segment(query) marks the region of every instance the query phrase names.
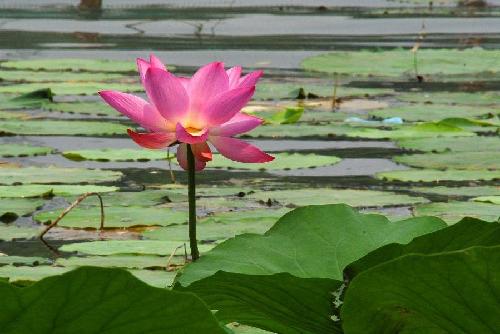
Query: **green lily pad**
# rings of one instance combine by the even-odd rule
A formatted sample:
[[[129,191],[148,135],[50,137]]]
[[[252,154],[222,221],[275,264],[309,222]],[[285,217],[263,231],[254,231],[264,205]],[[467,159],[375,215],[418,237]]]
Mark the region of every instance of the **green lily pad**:
[[[358,275],[350,284],[347,290],[341,312],[345,333],[364,333],[368,334],[389,333],[495,333],[498,326],[498,316],[500,309],[497,297],[500,293],[500,287],[494,273],[500,272],[500,247],[473,247],[464,250],[426,255],[407,255],[374,267]]]
[[[482,196],[473,198],[472,201],[479,202],[490,203],[500,205],[500,195],[496,195],[498,196]]]
[[[209,216],[199,220],[197,226],[197,236],[199,241],[208,241],[228,239],[237,235],[247,233],[256,233],[261,234],[265,232],[285,213],[290,210],[284,209],[277,210],[267,209],[226,212],[219,213],[213,216]],[[188,229],[187,225],[174,225],[144,232],[143,236],[148,239],[159,240],[188,240]]]
[[[312,94],[318,97],[329,97],[333,96],[334,86],[322,85],[313,85],[309,84],[305,85],[300,83],[261,83],[256,86],[256,91],[254,98],[258,100],[289,99],[295,99],[299,97],[301,88],[306,98],[308,94]],[[337,97],[373,96],[390,94],[394,92],[392,89],[374,88],[358,88],[339,86],[341,87],[337,87]]]
[[[451,224],[455,223],[464,217],[471,217],[488,221],[498,221],[500,217],[500,206],[495,204],[474,202],[440,202],[418,205],[414,208],[417,215],[431,215],[439,217],[448,223]]]
[[[374,128],[362,128],[346,133],[347,137],[353,137],[373,139],[393,139],[408,138],[431,137],[461,137],[476,136],[473,132],[468,131],[456,126],[438,123],[421,123],[423,124],[411,125],[405,125],[392,130],[386,130]]]
[[[0,223],[0,240],[6,241],[10,241],[16,239],[29,239],[33,238],[38,235],[41,231],[40,229],[27,227],[21,227],[13,225],[8,225]]]
[[[0,157],[21,157],[41,155],[45,155],[50,153],[54,150],[52,148],[48,147],[33,146],[28,144],[0,144]]]
[[[414,197],[397,193],[369,190],[339,189],[321,188],[315,189],[283,190],[256,192],[247,196],[249,198],[264,201],[277,201],[284,205],[302,206],[309,205],[317,205],[341,203],[356,207],[372,207],[409,204],[425,203],[429,200],[421,197]]]
[[[488,91],[486,92],[476,92],[472,93],[454,92],[417,92],[397,94],[396,99],[407,102],[425,102],[439,104],[446,104],[473,105],[494,105],[499,103],[500,93],[497,91]]]
[[[447,252],[460,250],[475,246],[495,246],[499,245],[500,235],[500,223],[488,222],[472,218],[464,218],[460,222],[448,227],[416,238],[406,245],[398,244],[390,244],[382,247],[370,253],[364,257],[348,266],[345,271],[346,278],[350,281],[358,274],[375,266],[408,254],[429,254]]]
[[[0,183],[9,185],[16,184],[33,184],[68,183],[89,183],[110,182],[115,181],[121,178],[122,174],[123,173],[115,171],[94,169],[74,168],[43,167],[34,167],[14,168],[7,167],[3,168],[0,168]]]
[[[108,207],[118,206],[121,207],[152,207],[160,204],[169,203],[177,203],[187,201],[187,196],[166,190],[144,190],[146,191],[134,192],[113,192],[102,194],[103,204]],[[100,201],[95,197],[86,201],[84,205],[100,205]]]
[[[314,154],[288,153],[276,153],[272,155],[276,158],[272,162],[264,163],[241,163],[230,160],[218,154],[213,154],[213,160],[208,163],[208,167],[215,168],[244,169],[255,170],[283,170],[303,168],[310,168],[337,164],[341,159],[334,156],[330,156]]]
[[[438,218],[415,218],[393,223],[383,216],[361,214],[345,204],[301,207],[286,214],[264,235],[246,234],[237,236],[222,243],[194,263],[187,265],[178,279],[179,283],[185,286],[213,274],[218,270],[236,273],[264,275],[286,272],[298,277],[309,278],[326,278],[341,280],[344,267],[375,249],[389,243],[396,242],[405,243],[417,236],[445,227],[445,223]]]
[[[25,121],[9,120],[0,121],[0,133],[23,135],[63,135],[76,136],[80,135],[87,136],[98,136],[118,134],[126,134],[127,126],[121,124],[106,122],[84,121],[49,120],[31,120]]]
[[[176,273],[172,271],[160,270],[134,270],[127,270],[137,278],[151,286],[164,289],[169,288],[173,284],[176,274]]]
[[[19,60],[10,60],[2,63],[1,68],[17,69],[24,70],[56,71],[91,72],[136,72],[137,70],[135,62],[131,61],[108,60],[104,59],[79,59],[65,58],[63,59],[41,59]]]
[[[63,81],[68,82],[92,82],[117,80],[126,78],[123,74],[111,73],[85,73],[63,72],[47,72],[37,71],[39,72],[21,70],[17,71],[5,71],[0,70],[0,81],[17,82],[59,82]]]
[[[165,226],[182,223],[187,220],[187,212],[175,211],[169,208],[147,207],[125,207],[105,207],[105,228],[126,228],[142,226]],[[61,227],[78,228],[90,228],[97,229],[100,225],[101,213],[99,207],[78,207],[70,211],[57,225]],[[44,223],[49,223],[59,216],[62,210],[56,210],[54,211],[47,211],[38,213],[34,217],[36,221]]]
[[[257,327],[277,333],[288,333],[293,334],[306,333],[310,334],[317,333],[342,333],[339,322],[335,323],[331,318],[333,297],[332,293],[338,289],[342,283],[336,280],[312,278],[298,278],[286,273],[271,275],[247,275],[223,272],[217,272],[212,276],[193,283],[187,288],[177,287],[177,291],[191,292],[199,296],[212,310],[218,310],[215,314],[218,320],[225,324],[235,322]]]
[[[46,258],[38,257],[13,256],[0,256],[0,265],[8,265],[10,264],[16,266],[22,265],[35,266],[43,264],[49,264],[50,260]]]
[[[184,241],[170,241],[148,240],[109,240],[107,241],[101,241],[83,242],[64,245],[58,249],[65,252],[77,252],[90,255],[100,255],[102,256],[126,254],[153,255],[170,256],[176,248],[184,244]],[[208,251],[214,247],[214,245],[208,244],[199,244],[199,251],[203,253]]]
[[[53,94],[51,90],[47,88],[28,92],[24,94],[13,98],[11,95],[0,95],[1,108],[9,110],[24,109],[34,109],[41,108],[44,104],[53,102]]]
[[[303,69],[331,73],[336,73],[353,75],[390,77],[407,75],[414,76],[414,54],[409,48],[384,51],[339,51],[306,58],[302,63]],[[479,48],[470,48],[465,50],[449,49],[420,49],[417,54],[418,74],[423,75],[455,75],[486,72],[496,73],[500,51],[496,50],[486,50]]]
[[[492,117],[499,114],[498,110],[494,110],[494,108],[471,106],[460,106],[428,104],[417,104],[378,110],[370,112],[369,114],[374,117],[381,118],[400,117],[406,121],[414,122],[415,121],[436,121],[452,117],[471,118],[484,116],[488,116]]]
[[[20,198],[43,197],[50,195],[64,196],[79,195],[89,192],[96,192],[100,193],[113,192],[118,190],[118,187],[110,186],[86,185],[40,185],[30,184],[27,185],[0,186],[0,198]]]
[[[156,268],[166,268],[168,260],[168,257],[145,255],[114,255],[110,256],[97,256],[79,257],[73,256],[69,258],[58,258],[55,264],[67,267],[94,266],[101,267],[105,267],[128,268],[133,269]]]
[[[490,151],[492,152],[456,152],[434,153],[428,153],[408,155],[397,156],[393,158],[394,161],[414,167],[420,167],[424,168],[446,170],[444,169],[471,170],[496,170],[500,168],[500,152]]]
[[[354,130],[351,127],[339,125],[311,125],[299,123],[297,124],[269,125],[261,126],[244,135],[244,137],[252,137],[256,138],[260,137],[267,138],[289,138],[312,137],[333,137],[337,135],[343,135],[348,132]]]
[[[93,149],[83,150],[67,151],[63,152],[63,156],[71,160],[78,161],[88,160],[103,161],[139,161],[162,160],[167,160],[167,152],[163,150],[129,149],[125,148],[121,149],[113,148],[102,148],[100,149]],[[170,153],[170,158],[176,157],[174,154]]]
[[[27,93],[32,91],[46,88],[50,88],[55,95],[97,95],[98,92],[102,90],[115,90],[127,92],[140,92],[145,90],[140,84],[114,83],[109,83],[97,82],[77,82],[69,84],[66,82],[34,83],[24,83],[5,86],[0,86],[0,93],[14,94],[23,93]]]
[[[161,332],[176,334],[189,333],[207,333],[222,334],[226,333],[214,316],[200,299],[194,295],[156,288],[147,285],[123,270],[85,267],[62,275],[45,279],[29,287],[21,289],[5,283],[0,284],[0,294],[2,298],[0,326],[5,334],[24,333],[40,334],[45,333],[83,333],[92,334],[103,333],[116,334],[125,332],[131,334]],[[38,319],[36,327],[33,327],[33,319]]]
[[[300,119],[303,113],[304,113],[304,109],[302,108],[285,108],[287,109],[272,114],[271,116],[267,117],[264,118],[266,123],[277,124],[290,124],[297,123]]]
[[[446,196],[463,197],[488,196],[496,196],[500,195],[500,187],[490,186],[482,186],[460,187],[450,187],[438,186],[436,187],[413,187],[409,189],[413,192],[433,194]]]
[[[418,169],[411,169],[409,170],[404,170],[385,172],[378,173],[374,176],[378,179],[390,181],[413,182],[429,182],[452,181],[467,181],[471,180],[488,181],[500,179],[500,171],[474,170],[455,170],[449,169],[445,171],[440,170],[426,169],[422,170]]]
[[[21,119],[27,116],[24,114],[20,112],[15,112],[1,111],[0,109],[0,119],[4,120]]]
[[[481,120],[466,118],[447,118],[437,122],[437,124],[457,127],[468,131],[482,133],[497,133],[500,127],[500,123],[495,119]]]
[[[62,267],[50,266],[46,265],[34,266],[23,266],[7,265],[0,267],[0,277],[8,278],[8,282],[20,284],[25,284],[29,282],[35,282],[50,276],[60,275],[67,272],[73,269],[68,267],[66,268]]]
[[[398,140],[397,145],[402,148],[412,150],[431,152],[443,152],[447,151],[460,152],[474,152],[491,151],[493,147],[499,147],[500,143],[500,139],[496,137],[474,136],[472,137],[458,137],[448,138],[444,137],[438,138],[410,138]]]
[[[39,207],[43,205],[43,201],[36,199],[29,199],[17,198],[13,199],[9,198],[0,199],[0,221],[9,222],[13,221],[20,216],[24,216],[33,212]]]
[[[70,102],[66,103],[60,102],[58,103],[45,103],[42,107],[44,110],[55,111],[66,113],[85,114],[89,115],[104,116],[115,116],[117,117],[122,115],[105,103],[101,102]]]

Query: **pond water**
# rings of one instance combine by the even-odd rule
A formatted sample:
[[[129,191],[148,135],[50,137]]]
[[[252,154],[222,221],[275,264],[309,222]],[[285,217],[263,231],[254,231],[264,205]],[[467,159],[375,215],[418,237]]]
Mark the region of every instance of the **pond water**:
[[[276,166],[251,167],[218,161],[198,175],[201,223],[210,224],[207,216],[227,222],[231,213],[245,217],[253,215],[264,222],[251,231],[261,233],[267,230],[269,217],[302,205],[344,202],[368,212],[384,213],[394,221],[413,215],[434,213],[451,224],[467,214],[489,220],[499,217],[499,206],[488,201],[479,208],[473,198],[483,196],[500,197],[500,143],[499,134],[500,89],[500,1],[488,1],[489,7],[458,7],[456,1],[435,1],[431,9],[426,1],[277,1],[129,1],[105,0],[101,13],[80,12],[73,7],[76,1],[3,1],[0,7],[0,110],[0,218],[0,255],[49,257],[52,262],[59,256],[91,256],[95,254],[50,251],[36,237],[46,223],[54,218],[79,195],[78,187],[95,185],[106,187],[105,204],[110,209],[108,230],[100,234],[96,230],[98,206],[91,197],[81,205],[88,215],[70,214],[46,236],[52,248],[89,240],[131,240],[139,242],[148,239],[148,231],[166,230],[164,240],[185,243],[185,238],[169,237],[169,226],[183,223],[176,215],[187,212],[185,174],[173,160],[170,165],[165,156],[147,157],[126,135],[125,128],[134,126],[124,118],[101,105],[96,92],[111,86],[143,94],[133,69],[136,56],[146,58],[152,51],[181,75],[191,75],[196,67],[218,59],[228,66],[239,64],[249,70],[262,67],[267,72],[248,111],[264,118],[269,122],[247,140],[276,156]],[[122,172],[121,176],[98,181],[89,180],[73,181],[65,168],[99,169]],[[55,94],[54,101],[41,99],[22,106],[10,99],[39,88],[51,88]],[[113,71],[102,65],[89,64],[78,69],[64,63],[70,59],[109,59],[126,69]],[[304,108],[301,119],[292,125],[275,117],[286,108]],[[0,276],[15,280],[30,280],[30,276],[10,265],[0,267]],[[38,154],[8,150],[16,144],[49,148]],[[235,235],[248,231],[241,223],[235,227]],[[450,208],[434,207],[435,202],[447,202]],[[52,186],[54,198],[43,197]],[[6,213],[13,213],[20,218],[7,220]],[[165,219],[156,218],[157,210],[165,213]],[[416,54],[409,51],[419,41]],[[73,191],[60,187],[75,184]],[[223,240],[205,240],[209,245]],[[306,99],[297,99],[301,90]],[[335,59],[324,55],[333,51]],[[95,78],[82,77],[94,72]],[[311,190],[301,197],[303,189]]]

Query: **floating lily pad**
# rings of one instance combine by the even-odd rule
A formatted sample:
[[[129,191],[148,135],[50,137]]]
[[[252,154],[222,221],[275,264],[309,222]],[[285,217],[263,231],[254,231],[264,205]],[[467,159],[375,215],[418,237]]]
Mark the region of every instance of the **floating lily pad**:
[[[17,266],[22,265],[35,266],[43,264],[49,264],[50,260],[46,258],[39,257],[11,256],[0,256],[0,265],[6,265],[8,264]]]
[[[77,72],[81,71],[96,72],[136,72],[137,70],[135,63],[130,61],[126,61],[98,59],[79,59],[66,58],[62,59],[41,59],[19,60],[10,60],[2,63],[0,67],[4,68],[30,70],[67,71]]]
[[[415,237],[445,227],[445,223],[439,219],[431,217],[409,219],[393,223],[383,216],[361,214],[343,203],[338,205],[310,206],[296,209],[286,214],[268,231],[264,235],[244,234],[225,241],[195,262],[186,266],[177,281],[184,286],[214,274],[218,270],[229,272],[257,275],[267,275],[284,272],[303,278],[326,278],[342,280],[342,272],[345,266],[377,248],[393,242],[406,243]]]
[[[396,99],[407,102],[425,102],[439,104],[443,104],[447,103],[452,104],[475,105],[494,105],[499,103],[500,95],[499,91],[489,91],[485,92],[476,92],[472,93],[454,92],[418,92],[397,94]]]
[[[339,125],[311,125],[299,123],[299,124],[269,125],[259,127],[243,135],[247,137],[282,138],[316,137],[333,137],[337,135],[344,135],[348,132],[354,130],[351,127]]]
[[[491,196],[500,195],[500,187],[492,186],[481,186],[459,187],[450,187],[439,186],[435,187],[413,187],[409,189],[413,192],[420,193],[426,193],[447,196],[463,197],[486,196]]]
[[[397,145],[403,149],[432,152],[442,152],[446,151],[461,152],[473,152],[490,151],[495,147],[500,147],[500,138],[494,137],[475,136],[471,137],[435,138],[410,138],[398,140]]]
[[[368,334],[389,333],[461,333],[494,333],[498,323],[497,315],[500,310],[497,297],[500,292],[495,273],[500,270],[500,247],[473,247],[459,251],[438,253],[429,255],[411,254],[376,266],[360,274],[350,283],[345,296],[341,312],[343,328],[346,333],[364,333]]]
[[[123,270],[85,267],[60,276],[48,278],[29,287],[20,289],[5,283],[0,284],[0,291],[2,298],[0,326],[4,334],[25,333],[41,334],[56,333],[84,333],[88,334],[115,333],[139,334],[156,332],[177,334],[186,333],[205,333],[222,334],[227,333],[219,324],[215,317],[201,300],[193,294],[189,294],[151,287],[135,278],[129,273]],[[38,319],[36,327],[33,327],[33,319]],[[58,268],[61,274],[66,268]]]
[[[0,157],[21,157],[41,155],[45,155],[52,152],[53,150],[52,148],[48,147],[33,146],[28,144],[18,144],[0,144]]]
[[[240,234],[249,233],[256,233],[260,234],[265,232],[285,213],[290,210],[284,209],[277,210],[269,209],[254,210],[229,212],[219,213],[213,216],[206,217],[200,220],[197,225],[197,234],[198,240],[203,241],[221,240],[233,237]],[[188,229],[187,225],[174,225],[150,231],[143,232],[145,238],[156,240],[188,240]]]
[[[169,208],[145,207],[105,207],[105,228],[126,228],[140,226],[165,226],[182,223],[187,220],[187,212],[175,211]],[[61,227],[78,228],[92,228],[97,229],[100,225],[100,210],[97,206],[90,208],[78,207],[72,210],[57,224]],[[38,221],[44,223],[49,223],[58,217],[62,210],[43,212],[36,214],[34,218]]]
[[[500,217],[500,206],[495,204],[474,202],[450,202],[446,203],[440,202],[425,204],[416,206],[415,210],[417,215],[427,215],[438,216],[450,224],[455,223],[464,217],[472,217],[488,221],[498,221]]]
[[[0,70],[0,81],[19,82],[59,82],[64,81],[73,83],[74,82],[92,82],[116,80],[127,78],[124,75],[115,73],[85,73],[63,72],[49,72],[37,71],[39,72],[19,70],[21,71],[5,71]]]
[[[372,75],[386,77],[409,75],[414,76],[414,53],[409,49],[397,49],[386,51],[339,51],[307,58],[302,63],[303,69],[315,71],[366,76]],[[418,71],[419,75],[434,75],[438,74],[453,75],[487,72],[497,73],[500,50],[486,50],[479,48],[470,48],[465,50],[449,49],[419,49],[417,57]]]
[[[402,126],[393,130],[386,130],[374,128],[363,128],[345,133],[349,137],[354,137],[374,139],[393,139],[408,138],[431,137],[461,137],[476,136],[473,132],[468,131],[456,126],[438,123],[422,123],[422,124]]]
[[[85,114],[89,115],[106,116],[115,116],[117,117],[122,115],[105,103],[101,102],[74,102],[66,103],[60,102],[58,103],[47,103],[42,106],[43,110],[55,111],[67,113]]]
[[[35,211],[39,207],[43,205],[43,200],[33,199],[28,199],[18,198],[14,199],[8,198],[0,199],[0,221],[9,222],[14,221],[17,217],[26,215]]]
[[[369,190],[340,189],[322,188],[316,189],[283,190],[256,192],[247,196],[249,198],[264,201],[277,201],[284,205],[302,206],[309,205],[316,205],[342,203],[356,207],[369,207],[423,203],[429,202],[427,199],[420,197],[414,197],[397,193]]]
[[[25,227],[21,227],[13,225],[8,225],[0,223],[0,240],[6,241],[10,241],[14,239],[30,239],[36,236],[40,233],[40,229],[34,228]],[[4,263],[0,259],[0,263]]]
[[[71,160],[78,161],[88,160],[103,161],[139,161],[162,160],[167,160],[167,154],[166,150],[156,150],[134,149],[129,149],[125,148],[121,149],[115,148],[102,148],[100,149],[93,149],[83,150],[67,151],[63,152],[63,156]],[[170,153],[170,158],[176,157],[174,154]]]
[[[140,92],[145,90],[140,84],[114,83],[90,82],[77,82],[69,84],[65,82],[52,82],[50,83],[26,83],[4,86],[0,86],[0,93],[16,94],[17,93],[25,93],[46,88],[50,88],[55,95],[97,95],[98,92],[102,90],[115,90],[127,92]]]
[[[393,158],[396,162],[405,164],[409,166],[443,170],[447,169],[470,170],[496,170],[500,168],[500,152],[456,152],[434,153],[428,153],[398,156]]]
[[[253,98],[260,100],[287,99],[295,99],[301,96],[301,88],[303,94],[302,98],[308,97],[308,94],[312,94],[316,97],[329,97],[333,96],[334,86],[322,85],[317,85],[294,83],[261,83],[256,86],[256,92]],[[392,89],[374,88],[358,88],[339,86],[341,87],[337,87],[337,97],[375,96],[380,95],[390,94],[394,92]]]
[[[412,122],[415,121],[436,121],[452,117],[472,118],[476,117],[487,116],[493,117],[499,114],[499,111],[493,108],[472,106],[460,106],[428,104],[419,104],[415,105],[409,105],[379,110],[370,112],[370,115],[379,118],[401,117],[403,120]]]
[[[337,157],[313,154],[287,153],[276,153],[272,155],[276,158],[272,162],[251,164],[239,163],[228,159],[217,154],[213,155],[213,160],[208,163],[208,167],[215,168],[246,169],[255,170],[284,170],[302,168],[310,168],[337,164],[341,159]]]
[[[4,120],[17,119],[23,118],[27,116],[26,114],[19,112],[18,112],[0,111],[0,119]]]
[[[110,186],[86,185],[39,185],[32,184],[28,185],[0,186],[0,198],[21,198],[40,197],[44,197],[53,195],[62,196],[80,195],[89,192],[96,192],[100,193],[113,192],[118,190],[118,187]]]
[[[121,124],[106,122],[84,121],[47,120],[29,120],[25,121],[9,120],[0,121],[0,133],[23,135],[63,135],[76,136],[80,135],[93,136],[97,136],[119,134],[126,134],[127,127]]]
[[[0,267],[0,277],[8,278],[11,283],[17,283],[34,282],[50,276],[60,275],[73,269],[69,267],[60,267],[44,265],[32,267],[30,266],[21,266],[7,265]]]
[[[34,109],[39,108],[44,104],[52,102],[53,98],[53,94],[51,90],[47,88],[29,92],[13,98],[11,95],[0,95],[0,100],[1,104],[0,108],[7,110],[24,109]]]
[[[286,108],[286,109],[273,114],[266,118],[264,118],[266,123],[277,124],[290,124],[297,123],[300,119],[305,109],[301,108]]]
[[[496,195],[498,196],[482,196],[473,198],[472,201],[479,202],[490,203],[500,205],[500,195]]]
[[[133,269],[128,271],[137,278],[151,286],[164,289],[169,288],[173,283],[177,272],[172,271],[160,270],[139,270]],[[182,326],[185,327],[185,325]]]
[[[74,168],[43,167],[34,167],[14,168],[7,167],[3,168],[0,168],[0,183],[9,185],[16,184],[36,184],[65,183],[89,183],[110,182],[115,181],[121,178],[122,174],[123,173],[115,171],[94,169]]]
[[[170,241],[148,240],[110,240],[108,241],[98,241],[67,244],[59,248],[61,251],[68,252],[77,252],[90,255],[107,255],[130,254],[151,255],[170,256],[178,246],[183,245],[184,241]],[[200,252],[206,252],[213,248],[215,245],[201,244],[199,247]]]
[[[405,170],[385,172],[378,173],[374,176],[378,179],[390,181],[415,182],[428,182],[451,181],[470,181],[474,180],[483,181],[488,181],[500,179],[500,171],[474,170],[455,170],[449,169],[445,171],[429,169],[419,170],[421,169],[411,169],[409,170]]]
[[[128,207],[132,206],[151,207],[159,204],[168,203],[175,203],[187,201],[187,197],[178,193],[166,190],[145,190],[147,191],[133,192],[111,192],[102,195],[104,206],[123,206]],[[91,205],[100,205],[100,202],[95,198],[91,201],[87,201],[86,204]]]
[[[136,269],[153,268],[166,268],[168,260],[168,257],[145,255],[113,255],[111,256],[99,256],[79,257],[73,256],[69,258],[57,258],[56,264],[67,267],[93,266],[104,267],[112,267]]]

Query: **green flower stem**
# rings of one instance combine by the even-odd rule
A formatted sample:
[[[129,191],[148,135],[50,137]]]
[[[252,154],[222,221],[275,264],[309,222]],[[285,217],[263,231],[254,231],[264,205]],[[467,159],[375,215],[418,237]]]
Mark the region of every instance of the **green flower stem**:
[[[199,253],[197,244],[196,227],[196,200],[195,196],[196,192],[195,185],[195,159],[190,145],[188,143],[187,148],[188,176],[188,189],[189,211],[189,233],[190,245],[192,261],[196,261],[199,257]]]

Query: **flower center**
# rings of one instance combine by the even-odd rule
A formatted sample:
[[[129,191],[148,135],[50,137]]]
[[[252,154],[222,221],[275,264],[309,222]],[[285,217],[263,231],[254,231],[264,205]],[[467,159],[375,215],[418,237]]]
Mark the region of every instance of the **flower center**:
[[[193,136],[200,136],[204,134],[204,131],[205,130],[192,127],[185,127],[186,131]]]

